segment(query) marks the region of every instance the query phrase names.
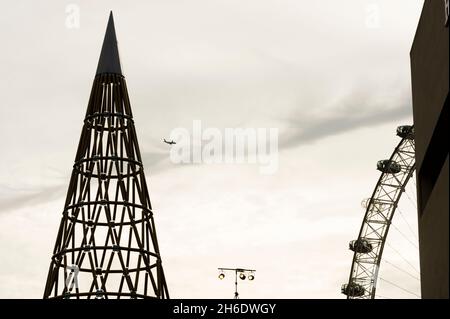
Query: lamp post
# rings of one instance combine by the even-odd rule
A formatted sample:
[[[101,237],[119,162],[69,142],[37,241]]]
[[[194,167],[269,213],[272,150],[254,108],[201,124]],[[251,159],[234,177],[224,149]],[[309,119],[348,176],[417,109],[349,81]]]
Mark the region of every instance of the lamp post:
[[[255,277],[254,272],[255,274],[256,270],[239,268],[219,268],[217,269],[221,272],[220,273],[218,277],[221,280],[225,278],[225,272],[229,271],[235,273],[235,288],[234,299],[239,299],[238,286],[238,273],[241,280],[249,279],[247,280],[253,281]]]

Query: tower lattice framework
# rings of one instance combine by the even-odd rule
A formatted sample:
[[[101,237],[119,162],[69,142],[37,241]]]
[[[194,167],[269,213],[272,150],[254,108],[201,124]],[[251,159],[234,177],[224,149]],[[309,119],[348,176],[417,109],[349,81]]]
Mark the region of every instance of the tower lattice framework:
[[[111,13],[90,97],[65,203],[62,217],[50,266],[44,294],[45,298],[169,298],[168,290],[162,266],[151,205],[125,80],[121,70],[113,19]]]

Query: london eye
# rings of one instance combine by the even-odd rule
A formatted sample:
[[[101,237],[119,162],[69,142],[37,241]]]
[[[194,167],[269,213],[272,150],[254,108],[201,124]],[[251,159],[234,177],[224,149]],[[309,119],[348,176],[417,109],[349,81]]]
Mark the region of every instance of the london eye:
[[[351,240],[348,247],[354,253],[348,283],[341,286],[341,291],[349,299],[373,299],[380,297],[377,293],[377,285],[379,278],[413,296],[420,297],[414,292],[402,287],[391,281],[383,279],[379,274],[384,249],[387,244],[406,261],[412,270],[405,270],[394,263],[385,262],[420,282],[420,273],[414,265],[401,255],[401,251],[392,247],[387,240],[390,228],[394,227],[409,242],[417,247],[414,241],[414,231],[399,208],[399,202],[404,194],[409,197],[410,201],[415,203],[407,193],[406,188],[410,180],[414,180],[413,176],[415,171],[415,156],[414,127],[407,125],[397,127],[397,134],[401,139],[389,159],[379,160],[376,167],[381,173],[371,197],[362,202],[366,209],[357,239]],[[400,214],[412,233],[407,235],[392,224],[394,214]]]

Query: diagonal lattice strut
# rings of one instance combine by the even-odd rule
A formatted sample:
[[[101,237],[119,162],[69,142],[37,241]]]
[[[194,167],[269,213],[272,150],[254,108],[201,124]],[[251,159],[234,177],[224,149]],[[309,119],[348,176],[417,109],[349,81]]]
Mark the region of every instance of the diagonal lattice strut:
[[[169,296],[162,266],[151,205],[146,182],[125,80],[122,74],[118,57],[113,19],[111,14],[109,21],[98,69],[93,85],[65,203],[61,222],[51,262],[44,294],[44,298],[168,298]]]

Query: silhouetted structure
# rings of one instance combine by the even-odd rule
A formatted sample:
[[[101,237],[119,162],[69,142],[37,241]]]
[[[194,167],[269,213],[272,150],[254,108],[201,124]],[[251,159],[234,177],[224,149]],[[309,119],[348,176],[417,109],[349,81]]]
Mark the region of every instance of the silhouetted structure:
[[[448,19],[449,1],[426,0],[424,4],[411,52],[412,91],[416,149],[416,157],[419,239],[421,274],[422,298],[449,298],[449,292],[449,153],[448,149],[449,69],[449,36]]]
[[[45,298],[169,298],[168,291],[161,262],[150,200],[148,192],[125,80],[121,70],[113,19],[111,12],[76,156],[60,226],[51,262],[44,294]]]
[[[414,173],[415,167],[414,126],[402,125],[397,128],[397,134],[401,139],[389,159],[378,161],[376,167],[381,173],[371,197],[363,202],[366,210],[357,239],[349,242],[349,249],[354,252],[348,283],[341,286],[341,292],[346,295],[348,299],[373,299],[377,296],[376,292],[379,270],[388,234],[399,203],[406,186]]]
[[[222,281],[225,277],[225,272],[229,271],[234,273],[235,275],[235,288],[234,299],[239,299],[238,286],[238,275],[241,280],[245,280],[246,278],[252,282],[255,278],[255,274],[256,270],[252,269],[236,268],[219,268],[217,269],[221,272],[220,273],[218,277]]]

